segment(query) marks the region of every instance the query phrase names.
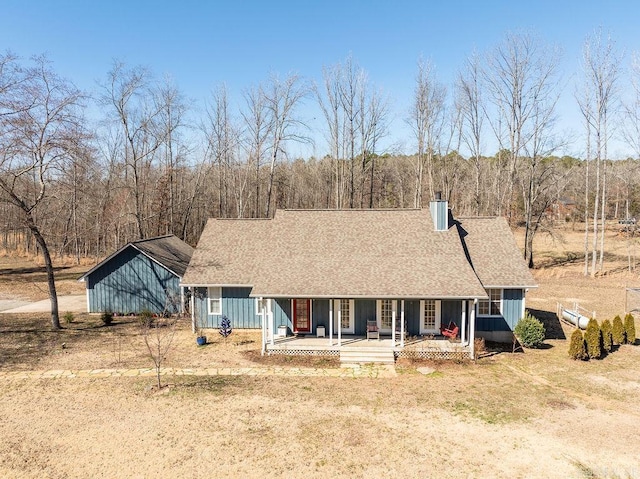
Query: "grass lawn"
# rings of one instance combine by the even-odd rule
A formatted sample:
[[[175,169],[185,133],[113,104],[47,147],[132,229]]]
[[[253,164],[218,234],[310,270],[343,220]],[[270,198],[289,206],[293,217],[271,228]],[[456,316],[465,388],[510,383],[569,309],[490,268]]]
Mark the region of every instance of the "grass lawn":
[[[570,327],[559,323],[554,314],[556,303],[577,300],[601,319],[623,313],[625,285],[639,285],[637,274],[624,271],[622,254],[607,274],[598,278],[582,278],[579,262],[558,260],[534,273],[541,287],[529,292],[528,305],[542,316],[549,332],[544,349],[514,353],[494,352],[475,362],[398,361],[394,378],[362,378],[251,376],[166,376],[163,390],[153,388],[154,378],[9,379],[3,374],[10,371],[152,367],[135,318],[120,318],[108,328],[95,316],[79,315],[61,331],[50,331],[47,314],[0,315],[0,478],[178,477],[291,477],[441,478],[477,477],[640,478],[640,346],[625,345],[602,360],[576,363],[567,357]],[[181,368],[339,366],[334,359],[260,357],[258,332],[235,331],[225,342],[215,331],[206,334],[214,343],[198,348],[187,320],[180,325],[163,366]],[[39,286],[26,286],[38,272],[25,263],[18,268],[7,258],[0,260],[0,295],[22,294],[37,300]],[[541,258],[572,258],[579,252],[580,232],[567,232],[565,243],[555,244],[541,236],[539,248]],[[62,269],[61,288],[77,293],[76,274]],[[436,370],[427,376],[417,372],[422,365]]]

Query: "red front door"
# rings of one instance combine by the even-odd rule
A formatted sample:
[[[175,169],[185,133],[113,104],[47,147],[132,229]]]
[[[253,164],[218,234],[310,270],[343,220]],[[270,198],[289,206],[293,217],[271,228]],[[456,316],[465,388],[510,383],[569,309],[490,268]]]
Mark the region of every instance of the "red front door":
[[[309,333],[311,332],[310,300],[306,299],[297,299],[293,301],[293,328],[294,332]]]

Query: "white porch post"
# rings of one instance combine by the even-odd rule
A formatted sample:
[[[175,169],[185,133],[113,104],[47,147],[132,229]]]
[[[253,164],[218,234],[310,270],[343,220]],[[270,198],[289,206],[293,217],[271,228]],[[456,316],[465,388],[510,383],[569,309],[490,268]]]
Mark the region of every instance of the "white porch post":
[[[86,280],[85,278],[86,296],[86,301],[87,309],[87,313],[92,313],[91,308],[90,295],[90,291],[88,287],[88,277]]]
[[[342,326],[341,319],[341,311],[340,302],[338,303],[337,314],[337,330],[338,342],[338,346],[341,347],[341,328],[342,330],[341,324]]]
[[[392,305],[392,343],[393,347],[395,346],[396,338],[397,316],[396,311],[396,307],[395,309]],[[392,304],[393,306],[393,301]]]
[[[400,346],[404,348],[405,328],[404,303],[406,301],[402,300],[401,301],[401,314],[400,312],[401,320],[401,335]]]
[[[183,314],[184,314],[185,310],[184,291],[185,288],[181,286],[180,287],[180,299],[181,297],[180,306],[180,313]]]
[[[269,313],[271,320],[271,328],[272,326],[271,333],[271,345],[274,346],[275,342],[275,333],[276,329],[275,320],[275,316],[273,313],[273,308],[269,308]]]
[[[195,288],[190,286],[191,296],[190,300],[191,304],[191,310],[192,328],[192,332],[195,333],[196,331],[195,309]]]
[[[333,326],[333,316],[334,300],[330,298],[329,303],[329,346],[332,346]]]
[[[468,305],[468,301],[463,299],[462,304],[461,329],[461,343],[464,344],[466,343],[466,325],[467,327],[466,320],[466,310]]]
[[[470,356],[473,360],[475,356],[475,352],[474,350],[475,346],[474,341],[475,343],[475,328],[476,308],[478,300],[479,299],[475,298],[473,303],[473,307],[471,311],[470,318],[469,342],[470,344]]]
[[[262,296],[258,300],[259,307],[258,314],[261,318],[261,355],[264,356],[266,349],[266,320],[264,306]]]

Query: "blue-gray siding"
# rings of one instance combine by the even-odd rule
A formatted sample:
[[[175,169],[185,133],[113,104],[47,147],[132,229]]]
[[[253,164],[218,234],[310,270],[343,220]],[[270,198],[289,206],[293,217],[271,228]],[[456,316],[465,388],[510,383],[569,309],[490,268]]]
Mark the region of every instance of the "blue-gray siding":
[[[222,315],[209,315],[207,306],[208,296],[207,288],[195,288],[196,292],[194,300],[196,321],[198,326],[204,328],[217,328],[223,315],[227,317],[231,322],[232,328],[246,329],[261,328],[260,319],[257,315],[255,307],[256,299],[249,297],[252,288],[246,287],[222,287]]]
[[[222,313],[230,319],[234,328],[260,328],[261,324],[255,308],[255,299],[250,297],[251,288],[231,287],[223,287],[222,292]],[[505,289],[503,293],[503,314],[498,317],[476,317],[476,331],[509,331],[514,329],[521,315],[523,300],[523,291],[519,289]],[[367,320],[376,320],[376,299],[355,299],[354,304],[355,335],[365,335]],[[196,288],[195,313],[201,327],[217,328],[222,315],[209,315],[207,308],[207,288]],[[406,300],[404,306],[406,328],[408,335],[420,335],[420,300]],[[272,299],[272,309],[276,326],[286,326],[292,331],[292,322],[291,299]],[[312,334],[318,325],[324,325],[328,334],[329,319],[329,299],[314,299],[311,306],[312,322]],[[444,326],[452,320],[461,326],[462,310],[462,300],[441,300],[441,321]],[[398,319],[400,314],[400,304],[398,299]],[[465,311],[468,319],[470,311]]]
[[[522,309],[524,298],[524,294],[522,289],[503,289],[503,298],[502,315],[494,317],[484,317],[478,316],[476,319],[476,331],[513,331],[522,314]]]
[[[137,313],[146,310],[156,313],[161,313],[165,311],[176,312],[180,311],[180,295],[179,278],[168,270],[141,253],[133,247],[128,247],[85,278],[87,283],[90,312],[98,312],[109,311],[122,314]]]

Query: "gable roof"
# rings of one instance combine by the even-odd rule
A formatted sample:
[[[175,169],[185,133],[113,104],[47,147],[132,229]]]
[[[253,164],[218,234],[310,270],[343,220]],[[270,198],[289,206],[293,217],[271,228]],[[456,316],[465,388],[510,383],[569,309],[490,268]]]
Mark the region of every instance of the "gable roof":
[[[394,209],[390,210],[278,210],[273,219],[247,220],[209,219],[181,283],[188,286],[223,285],[244,285],[253,287],[251,296],[287,297],[458,298],[486,298],[486,292],[468,259],[457,227],[453,226],[445,231],[435,231],[429,209]],[[502,236],[507,233],[513,243],[511,232],[501,230],[493,233]]]
[[[82,281],[88,276],[125,250],[129,248],[133,248],[139,251],[143,254],[164,267],[177,276],[182,277],[185,273],[194,250],[191,246],[181,240],[173,235],[166,235],[157,237],[130,242],[106,258],[101,262],[82,275],[78,280]]]
[[[496,287],[528,288],[538,286],[524,261],[521,252],[516,243],[506,219],[502,217],[465,217],[458,219],[457,226],[462,240],[468,252],[468,256],[473,268],[485,288]]]

